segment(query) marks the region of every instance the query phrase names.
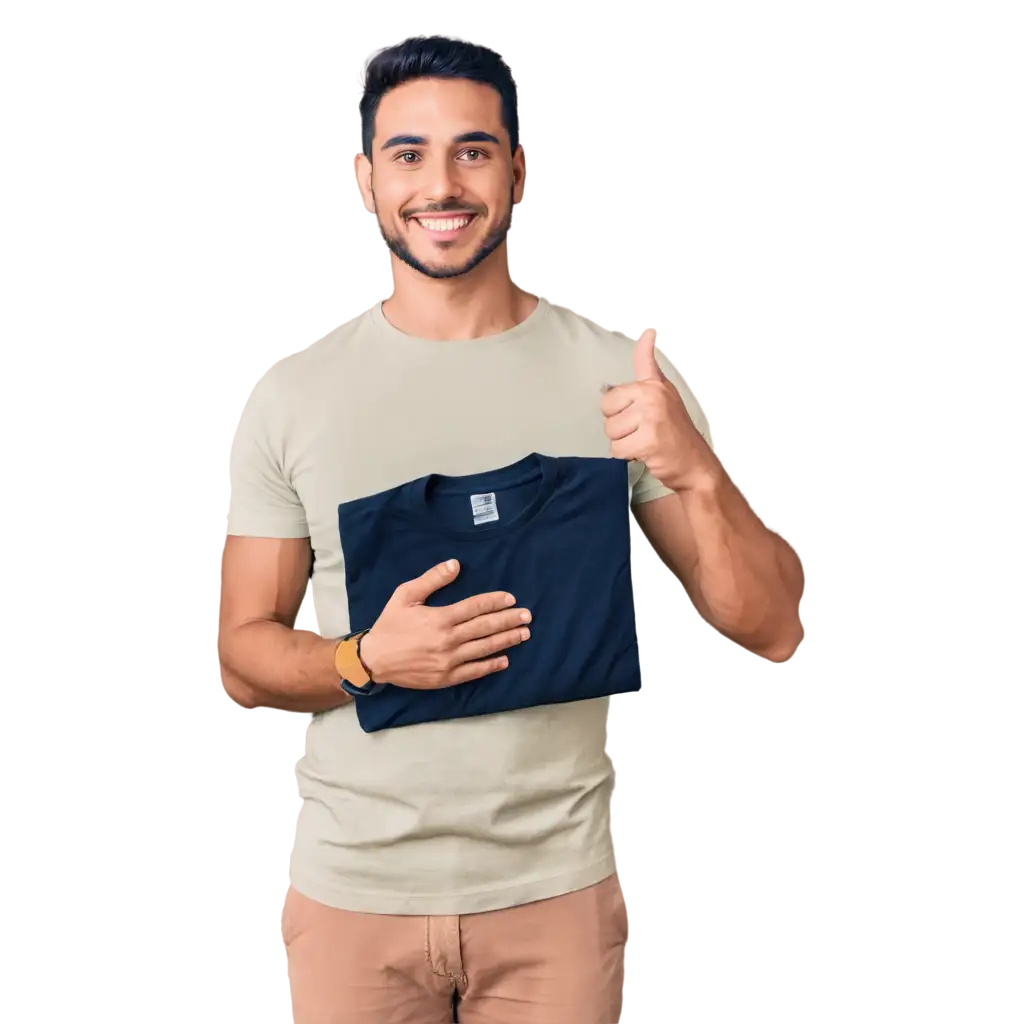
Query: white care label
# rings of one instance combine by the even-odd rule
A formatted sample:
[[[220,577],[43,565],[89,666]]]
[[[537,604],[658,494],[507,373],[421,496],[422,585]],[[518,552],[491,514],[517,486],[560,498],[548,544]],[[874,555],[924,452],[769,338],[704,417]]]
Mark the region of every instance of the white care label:
[[[499,519],[496,501],[495,492],[480,494],[474,494],[470,496],[474,526],[484,523],[494,521]]]

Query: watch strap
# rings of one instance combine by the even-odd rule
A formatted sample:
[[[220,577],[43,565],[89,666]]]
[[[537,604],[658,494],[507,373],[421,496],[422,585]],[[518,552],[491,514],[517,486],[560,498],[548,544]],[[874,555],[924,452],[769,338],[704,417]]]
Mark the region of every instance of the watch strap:
[[[340,638],[335,648],[334,657],[335,668],[340,678],[341,688],[352,696],[368,696],[379,691],[381,685],[373,680],[370,672],[362,661],[360,647],[362,639],[369,630],[364,629],[354,631]]]

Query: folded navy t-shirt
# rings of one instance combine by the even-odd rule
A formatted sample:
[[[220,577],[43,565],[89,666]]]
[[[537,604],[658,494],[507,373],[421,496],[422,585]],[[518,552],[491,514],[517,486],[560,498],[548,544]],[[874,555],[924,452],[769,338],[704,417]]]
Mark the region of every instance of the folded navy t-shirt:
[[[508,591],[532,614],[529,639],[508,649],[509,666],[475,680],[435,690],[422,690],[387,684],[372,695],[355,697],[358,720],[364,732],[431,721],[480,715],[640,690],[640,677],[630,565],[628,463],[618,458],[554,457],[535,452],[508,466],[467,476],[428,475],[388,490],[339,505],[339,527],[345,566],[351,630],[371,628],[396,588],[449,558],[459,559],[460,572],[453,582],[430,595],[427,605],[444,606],[486,592]]]

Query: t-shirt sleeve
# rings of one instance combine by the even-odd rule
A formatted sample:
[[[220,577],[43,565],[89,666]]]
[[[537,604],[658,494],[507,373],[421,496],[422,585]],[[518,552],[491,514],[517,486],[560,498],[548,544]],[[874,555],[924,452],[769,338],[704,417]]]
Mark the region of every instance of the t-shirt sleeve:
[[[656,349],[656,359],[662,370],[677,390],[692,421],[710,448],[714,450],[713,442],[709,424],[706,416],[693,393],[679,372],[663,352]],[[635,505],[671,494],[672,490],[661,483],[645,468],[632,490],[631,505]]]
[[[283,538],[309,537],[305,511],[291,481],[284,462],[283,411],[271,371],[257,383],[245,405],[233,441],[230,454],[230,499],[226,530],[228,535]]]

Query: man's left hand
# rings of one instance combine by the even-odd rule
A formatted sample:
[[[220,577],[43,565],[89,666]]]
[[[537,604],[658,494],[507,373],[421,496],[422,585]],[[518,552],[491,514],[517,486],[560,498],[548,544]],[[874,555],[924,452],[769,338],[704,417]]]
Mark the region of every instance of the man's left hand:
[[[715,461],[710,449],[694,425],[676,388],[663,373],[655,358],[655,329],[647,329],[638,340],[634,353],[634,381],[610,387],[601,398],[601,409],[605,419],[605,433],[612,442],[611,453],[613,457],[643,462],[658,481],[677,492],[701,487],[713,476]]]

